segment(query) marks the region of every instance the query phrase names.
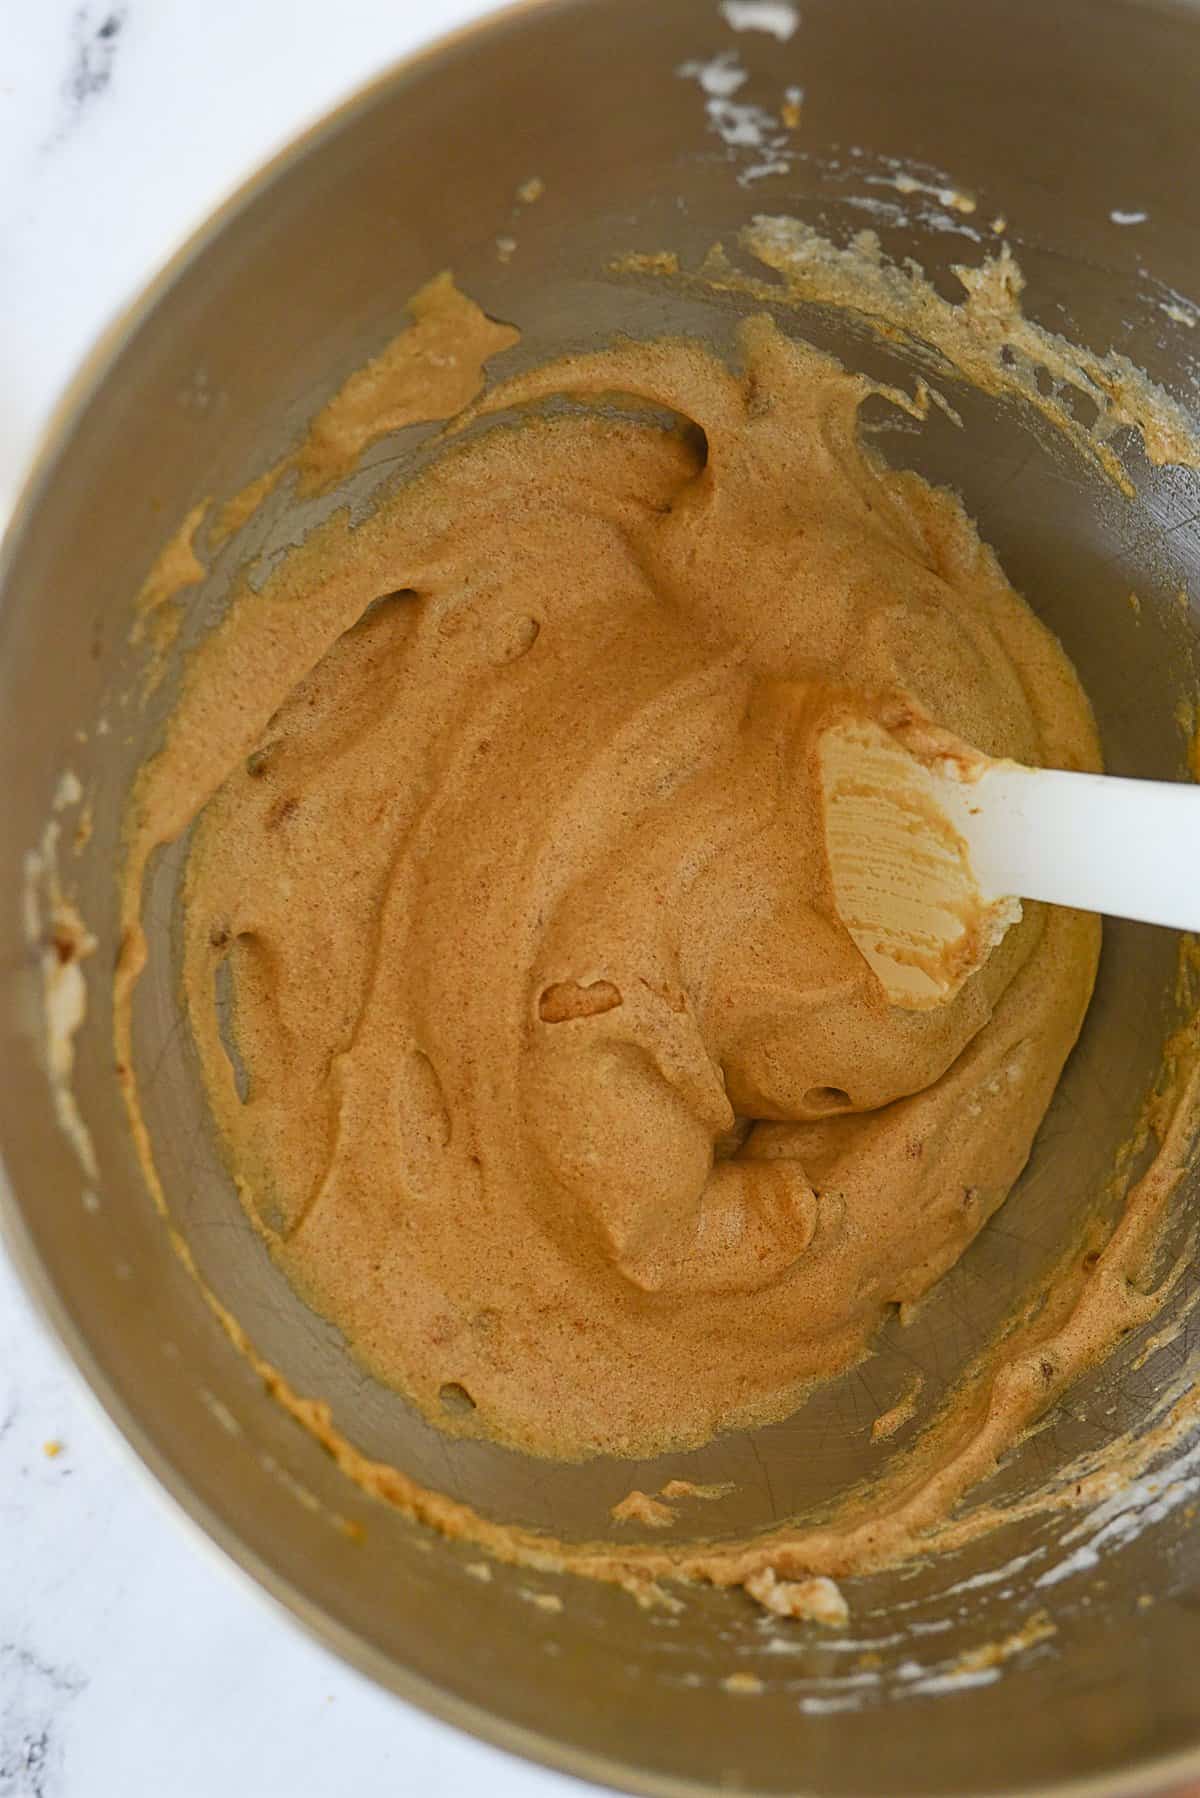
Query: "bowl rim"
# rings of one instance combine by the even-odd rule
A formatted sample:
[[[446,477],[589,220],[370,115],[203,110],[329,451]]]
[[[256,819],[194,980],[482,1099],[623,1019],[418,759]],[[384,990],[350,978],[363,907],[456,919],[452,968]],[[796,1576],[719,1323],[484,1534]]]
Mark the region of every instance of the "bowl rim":
[[[403,1666],[332,1617],[246,1543],[239,1533],[192,1489],[108,1378],[81,1327],[75,1321],[33,1243],[0,1140],[0,1243],[36,1313],[61,1352],[61,1363],[106,1427],[120,1457],[164,1504],[192,1543],[307,1635],[383,1690],[484,1744],[558,1773],[647,1798],[714,1798],[716,1786],[647,1770],[622,1759],[575,1747],[555,1735],[514,1723]],[[180,278],[218,238],[231,220],[298,162],[391,90],[425,74],[472,39],[505,29],[521,19],[603,0],[488,0],[486,11],[394,58],[289,137],[227,192],[181,240],[130,298],[120,304],[76,364],[37,432],[0,537],[0,607],[19,542],[70,445],[76,427],[130,341]],[[1141,1761],[1121,1770],[1044,1787],[1044,1798],[1145,1798],[1148,1792],[1167,1794],[1200,1779],[1200,1717],[1195,1747]],[[1033,1798],[1028,1788],[996,1789],[989,1798]]]

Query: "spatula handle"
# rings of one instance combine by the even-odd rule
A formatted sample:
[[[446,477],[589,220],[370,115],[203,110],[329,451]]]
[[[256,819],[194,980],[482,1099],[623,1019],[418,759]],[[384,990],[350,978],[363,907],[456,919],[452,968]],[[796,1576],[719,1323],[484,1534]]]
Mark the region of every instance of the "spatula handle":
[[[968,844],[978,880],[988,897],[1009,894],[1177,928],[1200,930],[1200,786],[1022,767],[999,762],[972,784],[946,779],[946,789],[957,789],[947,809]]]

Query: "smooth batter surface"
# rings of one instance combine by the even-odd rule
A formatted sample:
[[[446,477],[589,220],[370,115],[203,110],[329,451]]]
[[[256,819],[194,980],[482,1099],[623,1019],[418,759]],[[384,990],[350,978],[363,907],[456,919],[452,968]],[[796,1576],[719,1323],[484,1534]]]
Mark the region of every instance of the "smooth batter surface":
[[[1096,919],[1034,906],[948,1004],[920,1012],[893,1007],[836,914],[824,853],[816,734],[844,705],[908,708],[994,755],[1070,768],[1099,766],[1089,707],[1061,650],[1015,594],[953,497],[885,467],[856,434],[866,383],[757,318],[744,325],[734,372],[695,343],[632,345],[556,364],[492,392],[489,410],[566,394],[583,406],[466,436],[354,531],[337,515],[256,592],[247,587],[193,662],[167,745],[141,778],[127,889],[126,984],[141,965],[135,906],[146,856],[200,814],[188,864],[184,913],[186,998],[212,1102],[242,1194],[291,1277],[369,1364],[440,1420],[548,1454],[650,1453],[789,1410],[805,1387],[858,1358],[890,1305],[917,1298],[958,1258],[1018,1175],[1087,1007],[1100,937]],[[465,364],[478,369],[486,319],[456,298]],[[399,415],[438,417],[436,391],[389,397]],[[437,389],[437,369],[413,357],[411,380]]]

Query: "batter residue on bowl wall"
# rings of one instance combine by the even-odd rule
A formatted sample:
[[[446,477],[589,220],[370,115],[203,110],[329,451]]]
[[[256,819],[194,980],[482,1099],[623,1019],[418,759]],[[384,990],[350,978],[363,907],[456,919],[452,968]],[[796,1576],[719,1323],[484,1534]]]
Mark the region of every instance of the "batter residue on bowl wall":
[[[1100,766],[1090,708],[1061,649],[1012,589],[955,498],[885,464],[858,436],[858,408],[875,387],[756,316],[743,323],[736,369],[692,341],[632,344],[547,365],[480,393],[484,360],[515,341],[441,278],[417,297],[414,325],[327,407],[303,447],[224,508],[231,530],[291,466],[311,491],[340,476],[358,447],[401,422],[457,416],[439,456],[352,530],[346,511],[316,529],[258,588],[244,580],[221,624],[192,652],[162,749],[145,765],[131,799],[116,1018],[118,1060],[150,1185],[159,1190],[133,1072],[130,1000],[146,954],[139,907],[148,858],[193,825],[184,893],[184,991],[213,1111],[245,1206],[298,1290],[341,1327],[361,1358],[440,1423],[549,1455],[649,1454],[787,1413],[808,1386],[860,1358],[889,1307],[918,1298],[964,1251],[1018,1175],[1088,1004],[1100,937],[1094,917],[1033,906],[949,1002],[917,1011],[891,1005],[836,914],[824,855],[816,736],[846,712],[933,721],[990,754],[1061,767]],[[296,1395],[212,1297],[226,1326],[278,1396],[368,1490],[498,1555],[652,1589],[662,1576],[740,1583],[775,1613],[844,1615],[813,1579],[878,1566],[974,1526],[949,1520],[955,1503],[1071,1379],[1157,1303],[1136,1285],[1193,1130],[1192,1040],[1184,1036],[1149,1123],[1162,1145],[1109,1242],[1010,1333],[908,1459],[819,1531],[787,1526],[743,1544],[566,1544],[493,1522],[359,1454],[321,1400]],[[1033,354],[1009,272],[1010,315],[984,306],[942,328],[942,353],[1021,378],[998,354],[1006,330]],[[1108,399],[1125,419],[1146,393],[1128,379]],[[1147,449],[1182,454],[1171,417]]]

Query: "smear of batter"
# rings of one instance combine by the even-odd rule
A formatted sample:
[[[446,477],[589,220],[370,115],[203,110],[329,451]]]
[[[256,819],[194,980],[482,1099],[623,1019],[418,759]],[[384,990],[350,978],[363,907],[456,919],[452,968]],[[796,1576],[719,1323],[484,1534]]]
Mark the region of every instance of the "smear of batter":
[[[442,1424],[557,1456],[656,1452],[787,1412],[805,1389],[860,1357],[888,1308],[918,1298],[963,1252],[1019,1174],[1090,996],[1100,933],[1095,918],[1033,906],[947,1004],[918,1012],[893,1006],[838,916],[823,847],[817,740],[839,696],[932,719],[990,755],[1078,769],[1100,765],[1090,710],[1062,650],[1013,591],[954,497],[886,467],[856,432],[867,383],[758,318],[743,325],[736,370],[692,342],[632,345],[551,365],[498,386],[472,416],[523,408],[525,422],[475,430],[354,529],[340,512],[256,589],[245,582],[224,621],[193,654],[166,741],[133,793],[116,1011],[118,1056],[151,1186],[157,1186],[132,1070],[130,999],[146,953],[138,913],[147,858],[194,823],[184,898],[184,988],[209,1095],[244,1202],[289,1275],[370,1363]],[[1154,1307],[1127,1275],[1143,1263],[1190,1137],[1191,1108],[1163,1103],[1163,1153],[1144,1177],[1109,1248],[1070,1278],[945,1416],[919,1466],[902,1466],[865,1505],[817,1531],[786,1527],[747,1545],[567,1545],[485,1519],[355,1451],[321,1402],[296,1395],[213,1298],[226,1327],[278,1397],[369,1491],[502,1557],[616,1580],[656,1603],[662,1576],[745,1584],[770,1608],[810,1611],[790,1575],[841,1575],[909,1552],[1079,1368]],[[449,364],[390,352],[389,418],[448,416],[480,387],[482,360],[510,341],[445,282],[426,290],[422,330],[442,297],[465,335]],[[544,416],[536,402],[565,394],[581,406]]]
[[[911,713],[889,719],[857,713],[849,704],[843,717],[833,716],[818,745],[827,857],[837,912],[892,1004],[917,1009],[944,1003],[983,962],[1022,913],[1020,900],[1011,896],[988,898],[982,893],[967,844],[945,808],[943,773],[974,761],[968,746],[932,734],[921,720],[913,742]]]

